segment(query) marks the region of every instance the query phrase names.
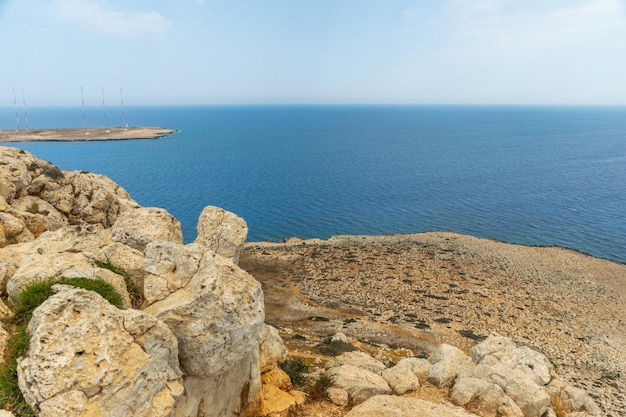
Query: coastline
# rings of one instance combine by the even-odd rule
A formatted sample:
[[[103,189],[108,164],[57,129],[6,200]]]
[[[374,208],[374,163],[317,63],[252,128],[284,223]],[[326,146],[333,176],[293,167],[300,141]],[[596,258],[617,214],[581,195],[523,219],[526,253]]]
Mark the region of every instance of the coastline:
[[[97,141],[120,140],[145,139],[157,139],[179,132],[175,130],[159,127],[130,127],[126,128],[116,127],[114,128],[86,128],[39,129],[19,130],[0,130],[0,143],[25,142],[48,141]]]
[[[448,232],[430,232],[406,235],[360,236],[336,236],[326,240],[289,238],[284,243],[264,242],[246,243],[239,263],[262,283],[266,299],[267,321],[300,334],[324,337],[338,330],[353,338],[366,338],[375,343],[419,349],[418,343],[407,347],[406,338],[370,325],[376,323],[419,334],[426,338],[468,349],[493,331],[545,353],[571,383],[591,393],[606,413],[617,415],[626,408],[626,401],[619,393],[626,388],[626,323],[623,317],[623,307],[626,303],[626,265],[565,248],[525,246]],[[305,318],[318,315],[328,318],[327,322],[312,322]],[[286,337],[289,348],[297,351],[302,348]],[[302,304],[307,298],[315,304]]]

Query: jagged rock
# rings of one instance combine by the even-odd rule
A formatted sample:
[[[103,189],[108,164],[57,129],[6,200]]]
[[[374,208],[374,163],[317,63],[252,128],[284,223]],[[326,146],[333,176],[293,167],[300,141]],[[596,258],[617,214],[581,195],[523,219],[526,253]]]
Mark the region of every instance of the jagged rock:
[[[353,408],[345,417],[431,417],[435,416],[440,417],[476,417],[476,415],[466,411],[463,408],[455,406],[445,402],[435,403],[416,398],[384,395],[378,395],[371,398],[365,402]]]
[[[432,364],[428,371],[428,380],[439,387],[449,387],[453,385],[457,376],[463,377],[469,375],[473,366],[471,359],[458,348],[446,344],[442,344],[430,355],[429,360]]]
[[[466,407],[469,410],[483,417],[525,417],[522,411],[517,405],[498,385],[476,378],[467,377],[458,379],[453,388],[450,397],[453,404]]]
[[[296,403],[294,397],[288,393],[283,391],[272,385],[263,384],[262,393],[263,407],[260,416],[267,417],[288,417],[291,410],[295,407]]]
[[[0,410],[0,417],[15,417],[13,413],[5,410]]]
[[[52,289],[59,291],[34,311],[28,330],[31,335],[30,346],[26,354],[18,360],[18,375],[20,388],[27,402],[41,410],[40,416],[111,416],[115,415],[152,416],[167,416],[171,411],[176,398],[182,393],[181,374],[178,363],[177,342],[168,327],[153,317],[137,310],[118,310],[94,292],[67,286],[57,286]]]
[[[210,206],[206,206],[203,210],[199,217],[197,228],[197,238],[194,242],[202,245],[220,255],[232,259],[235,264],[238,264],[239,255],[247,236],[248,230],[247,223],[241,218],[230,212],[218,207]]]
[[[359,404],[371,397],[375,395],[384,394],[391,394],[391,390],[387,382],[380,375],[365,369],[352,365],[341,365],[341,366],[328,369],[327,373],[332,382],[332,386],[337,388],[344,389],[348,394],[350,404]]]
[[[5,318],[11,315],[11,310],[6,305],[2,299],[0,299],[0,319]],[[0,351],[1,352],[2,352],[1,348]]]
[[[164,299],[171,294],[187,285],[191,279],[198,270],[202,258],[207,250],[198,244],[183,245],[171,242],[152,242],[147,245],[145,249],[145,264],[144,268],[147,274],[144,278],[143,283],[144,294],[147,305]]]
[[[492,334],[487,339],[476,345],[469,351],[473,362],[476,364],[480,364],[485,356],[489,355],[499,359],[510,355],[510,352],[517,348],[516,344],[508,338],[496,334]]]
[[[428,376],[428,371],[431,365],[431,364],[428,360],[421,358],[404,358],[399,361],[396,366],[406,367],[410,368],[413,373],[421,380],[426,380]]]
[[[164,209],[150,207],[148,208],[140,207],[121,213],[113,225],[111,237],[113,241],[120,242],[138,250],[143,251],[148,243],[153,242],[170,242],[182,244],[183,242],[182,231],[180,222]]]
[[[9,332],[0,324],[0,353],[1,351],[4,355],[4,351],[5,353],[8,346],[9,340],[11,336]]]
[[[6,284],[10,277],[12,277],[16,270],[17,270],[22,259],[30,251],[31,243],[24,243],[20,244],[13,244],[0,249],[0,293],[4,293],[6,289]]]
[[[34,238],[33,234],[28,229],[24,221],[7,212],[0,212],[0,243],[4,246],[11,244],[26,242],[33,240]]]
[[[143,281],[146,274],[144,258],[144,253],[131,247],[118,242],[114,242],[101,248],[93,254],[93,259],[103,264],[109,264],[122,271],[129,277],[136,288],[143,288]]]
[[[479,364],[473,370],[471,376],[477,378],[493,383],[501,387],[504,391],[520,408],[523,412],[525,417],[541,417],[548,409],[550,405],[550,398],[546,390],[535,382],[535,379],[522,370],[509,368],[501,363],[491,365]]]
[[[68,221],[54,206],[38,197],[34,196],[25,196],[13,200],[11,207],[16,210],[39,215],[44,216],[46,222],[45,226],[45,230],[51,231],[68,225]]]
[[[327,362],[326,368],[333,368],[345,365],[350,365],[364,369],[374,373],[379,374],[386,369],[386,366],[380,361],[363,352],[357,351],[347,352],[337,356]]]
[[[386,380],[393,391],[394,394],[401,395],[405,394],[407,392],[417,390],[420,386],[419,379],[408,362],[396,364],[394,367],[384,370],[381,375]]]
[[[111,285],[122,297],[122,308],[131,308],[131,300],[123,277],[109,270],[89,265],[78,265],[64,271],[61,275],[65,278],[85,278],[93,280],[101,280]]]
[[[58,230],[44,233],[28,247],[28,253],[21,258],[18,268],[7,281],[6,290],[12,300],[28,285],[64,276],[66,271],[81,267],[85,272],[87,278],[101,276],[116,286],[121,291],[122,295],[127,296],[122,277],[114,277],[109,270],[97,270],[93,268],[92,262],[88,257],[90,253],[105,245],[108,241],[108,232],[103,230],[99,227],[87,226],[89,227],[69,226]]]
[[[341,388],[333,387],[328,387],[326,391],[327,396],[332,403],[338,406],[345,407],[349,405],[350,401],[348,393],[345,389]]]
[[[287,351],[277,329],[270,325],[264,324],[261,331],[259,339],[260,362],[261,372],[266,372],[287,360]]]
[[[177,403],[174,416],[209,416],[235,415],[245,408],[260,410],[261,387],[259,349],[259,337],[264,319],[263,296],[260,284],[247,273],[232,263],[232,260],[207,252],[203,257],[196,272],[185,286],[145,308],[146,312],[159,318],[171,328],[179,341],[179,355],[185,375],[185,394]]]
[[[38,159],[27,152],[13,148],[2,146],[0,149],[0,194],[9,205],[17,193],[21,192],[31,182],[31,177],[28,166],[34,163]]]
[[[293,389],[292,383],[289,375],[284,372],[280,367],[274,367],[269,370],[262,373],[261,378],[262,383],[265,384],[273,385],[281,390],[289,392]]]
[[[601,411],[592,398],[582,390],[574,387],[568,384],[562,379],[558,377],[553,379],[547,387],[549,393],[551,397],[553,405],[558,405],[559,409],[566,413],[583,412],[589,415],[600,415]]]
[[[337,333],[331,337],[331,342],[337,342],[348,343],[348,339],[346,335],[342,333],[338,332],[340,333]]]
[[[208,254],[203,257],[198,270],[186,286],[149,306],[144,310],[168,324],[178,339],[182,366],[187,375],[208,376],[218,375],[252,351],[258,351],[258,341],[264,319],[263,296],[260,285],[246,272],[236,266],[228,259]]]

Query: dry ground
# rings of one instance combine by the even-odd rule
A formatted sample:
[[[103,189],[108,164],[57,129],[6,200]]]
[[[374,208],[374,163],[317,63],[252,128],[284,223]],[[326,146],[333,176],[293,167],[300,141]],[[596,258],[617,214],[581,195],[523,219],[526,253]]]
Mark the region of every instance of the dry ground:
[[[85,130],[81,128],[71,129],[40,129],[18,130],[0,130],[0,142],[49,141],[90,141],[113,140],[146,139],[155,139],[177,132],[174,130],[157,127],[133,127],[123,128],[117,127],[115,128],[89,128]]]
[[[493,331],[543,352],[555,365],[559,374],[591,394],[609,417],[626,416],[626,265],[596,258],[563,248],[543,248],[514,245],[450,233],[425,233],[412,235],[384,236],[340,236],[324,241],[291,239],[284,243],[248,243],[241,256],[240,266],[252,273],[262,284],[266,299],[266,321],[282,330],[283,337],[293,354],[307,357],[312,364],[318,354],[314,346],[329,335],[340,332],[360,341],[360,347],[384,359],[395,360],[399,357],[426,354],[438,343],[444,342],[468,350]],[[303,411],[303,415],[341,415],[341,410],[331,407],[322,413]]]

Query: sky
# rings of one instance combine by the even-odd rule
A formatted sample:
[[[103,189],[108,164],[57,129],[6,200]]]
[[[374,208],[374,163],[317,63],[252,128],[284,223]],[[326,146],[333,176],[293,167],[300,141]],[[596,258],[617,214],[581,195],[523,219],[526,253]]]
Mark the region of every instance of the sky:
[[[82,85],[87,106],[102,103],[102,88],[108,101],[118,101],[121,87],[128,105],[279,104],[437,104],[626,105],[626,0],[168,0],[0,0],[0,106],[13,106],[13,88],[20,101],[22,88],[29,106],[79,105]]]

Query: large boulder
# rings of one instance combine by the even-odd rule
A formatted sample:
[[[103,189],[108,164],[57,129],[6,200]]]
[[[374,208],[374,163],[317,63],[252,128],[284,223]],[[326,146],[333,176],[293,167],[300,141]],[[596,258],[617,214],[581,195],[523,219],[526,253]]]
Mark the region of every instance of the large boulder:
[[[185,393],[177,403],[174,416],[236,416],[245,409],[261,410],[261,386],[259,348],[259,339],[264,319],[263,295],[260,284],[230,260],[211,252],[206,252],[201,259],[197,270],[184,286],[145,308],[146,312],[159,318],[171,328],[179,343],[179,356],[185,376]]]
[[[395,394],[402,395],[410,391],[418,390],[420,386],[419,379],[415,373],[414,373],[410,362],[397,363],[394,367],[385,370],[382,372],[382,376],[388,383]]]
[[[18,360],[18,377],[20,388],[27,402],[39,410],[41,416],[59,417],[84,416],[166,416],[170,414],[177,397],[182,394],[181,373],[178,362],[177,341],[168,327],[154,317],[136,310],[119,310],[94,292],[67,286],[55,286],[56,293],[35,310],[28,327],[31,338],[30,346],[26,354]]]
[[[143,251],[148,243],[153,242],[159,242],[163,241],[177,243],[183,243],[181,224],[178,220],[164,209],[148,207],[149,208],[140,207],[130,210],[128,210],[120,214],[112,227],[111,239],[116,242],[120,242],[138,250]]]
[[[351,352],[346,352],[333,358],[326,363],[326,368],[332,368],[344,365],[351,365],[378,374],[382,373],[386,368],[385,364],[364,352],[356,351]]]
[[[203,210],[199,217],[197,228],[197,236],[195,243],[202,245],[222,256],[232,259],[235,264],[238,264],[239,255],[247,236],[248,230],[247,222],[236,215],[221,208],[212,206],[207,206]]]
[[[525,417],[522,411],[517,405],[498,385],[476,378],[467,377],[458,379],[451,392],[450,399],[454,404],[465,407],[469,410],[483,417]]]
[[[574,387],[564,381],[564,380],[556,376],[550,383],[547,388],[552,400],[553,404],[558,405],[558,408],[563,412],[574,413],[578,412],[585,413],[589,415],[600,415],[601,411],[592,398],[587,393],[580,389]]]
[[[445,344],[442,344],[430,355],[429,360],[432,364],[428,371],[428,380],[440,388],[445,387],[451,387],[454,383],[456,378],[469,375],[473,366],[471,359],[461,350],[453,346]]]
[[[23,243],[21,244],[15,244],[0,248],[0,293],[4,293],[6,289],[6,285],[8,281],[14,274],[16,270],[17,270],[22,259],[29,253],[31,245],[30,243]]]
[[[261,372],[266,372],[271,370],[279,364],[283,363],[287,358],[287,351],[277,329],[270,325],[264,324],[261,331],[259,340],[260,362]]]
[[[368,370],[352,365],[343,365],[328,370],[327,373],[331,380],[333,387],[345,390],[348,395],[349,403],[353,405],[359,404],[373,396],[383,394],[391,394],[392,391],[385,379],[379,375]]]
[[[462,407],[457,407],[445,402],[435,403],[423,400],[418,398],[383,395],[378,395],[371,398],[365,402],[353,408],[345,417],[431,417],[435,416],[440,417],[476,417],[476,415],[466,411]]]

